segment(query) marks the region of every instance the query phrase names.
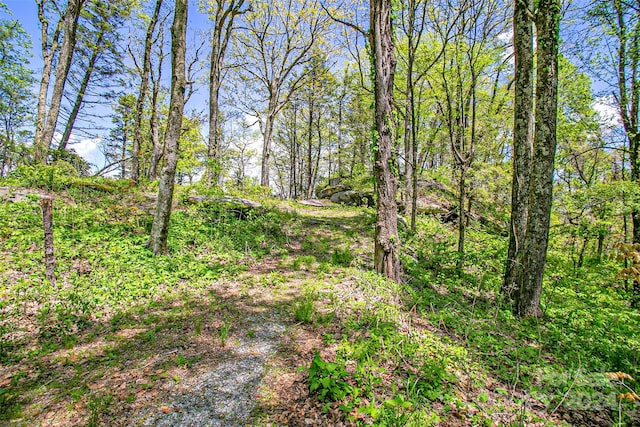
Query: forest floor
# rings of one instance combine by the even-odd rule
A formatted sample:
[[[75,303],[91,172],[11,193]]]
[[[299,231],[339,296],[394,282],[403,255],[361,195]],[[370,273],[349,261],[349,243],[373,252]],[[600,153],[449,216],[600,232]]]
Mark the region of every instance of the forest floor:
[[[125,258],[110,262],[88,256],[91,248],[109,251],[133,252],[130,257],[141,257],[136,249],[111,245],[100,231],[93,240],[77,230],[92,230],[93,219],[84,224],[79,211],[59,212],[58,226],[69,230],[76,242],[60,251],[59,262],[69,264],[60,273],[57,291],[25,285],[38,267],[37,214],[21,226],[33,225],[33,235],[17,242],[5,237],[2,257],[14,258],[16,247],[22,245],[34,262],[1,267],[3,282],[1,331],[7,343],[0,353],[0,425],[17,426],[241,426],[440,425],[444,426],[499,425],[553,426],[558,425],[612,426],[613,413],[603,406],[567,407],[580,371],[557,378],[555,396],[536,386],[541,372],[526,372],[527,365],[516,360],[508,375],[495,369],[504,360],[473,342],[474,313],[487,303],[496,325],[501,312],[488,294],[466,289],[451,302],[452,290],[435,284],[429,294],[449,302],[439,307],[424,294],[414,294],[409,284],[392,284],[370,272],[373,228],[372,210],[334,207],[313,208],[292,203],[271,206],[279,215],[253,223],[229,219],[229,233],[245,233],[235,247],[238,256],[220,257],[193,235],[207,221],[194,223],[185,209],[183,243],[190,244],[195,255],[187,259],[181,254],[166,258],[160,268],[152,257],[140,261],[154,267],[127,267]],[[109,296],[94,302],[89,294],[83,294],[72,283],[96,275],[101,266],[119,278]],[[558,364],[553,354],[546,354],[530,335],[515,343],[535,352],[537,366]],[[142,295],[129,288],[153,274],[152,281],[166,280]],[[470,316],[461,327],[440,314],[448,311],[459,317],[463,307]],[[628,426],[637,420],[637,406],[624,406]],[[129,205],[137,212],[146,209],[139,197]],[[514,344],[509,330],[498,330],[506,343]],[[256,238],[256,229],[277,239]],[[140,223],[126,232],[137,236]],[[134,222],[127,210],[118,214]],[[3,227],[15,227],[5,216]],[[578,382],[575,389],[582,393],[586,387]],[[503,352],[497,344],[492,352]]]

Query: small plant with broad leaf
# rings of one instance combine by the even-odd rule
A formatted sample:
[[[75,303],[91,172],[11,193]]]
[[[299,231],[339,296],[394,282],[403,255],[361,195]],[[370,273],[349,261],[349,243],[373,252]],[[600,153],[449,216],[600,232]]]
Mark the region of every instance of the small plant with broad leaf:
[[[309,368],[306,370],[309,376],[309,392],[316,393],[321,401],[340,401],[344,399],[353,392],[353,387],[345,380],[349,375],[343,364],[336,363],[323,360],[319,353],[316,353]]]

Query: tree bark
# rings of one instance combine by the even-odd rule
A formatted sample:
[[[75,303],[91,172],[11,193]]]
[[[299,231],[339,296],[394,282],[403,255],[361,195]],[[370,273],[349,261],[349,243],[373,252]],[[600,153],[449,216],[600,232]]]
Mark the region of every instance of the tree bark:
[[[43,58],[43,67],[38,96],[37,112],[34,141],[34,157],[37,162],[46,162],[47,154],[47,149],[43,144],[43,136],[46,122],[47,106],[47,99],[53,67],[53,59],[59,47],[59,39],[63,23],[63,19],[59,20],[50,43],[48,43],[48,27],[49,23],[45,14],[45,4],[47,0],[38,0],[37,4],[38,8],[38,16],[41,27],[41,47]]]
[[[48,197],[43,197],[41,200],[41,206],[43,219],[44,241],[45,267],[45,276],[51,285],[51,286],[55,286],[55,266],[56,264],[54,252],[53,231],[53,220],[52,199]]]
[[[157,0],[155,4],[155,8],[148,26],[145,37],[145,44],[143,56],[143,67],[141,71],[141,79],[136,106],[134,125],[134,132],[132,148],[131,178],[136,185],[138,184],[140,171],[139,158],[142,137],[141,133],[142,119],[145,101],[147,96],[149,80],[149,76],[151,65],[151,52],[153,41],[153,34],[158,21],[159,14],[163,0]]]
[[[311,200],[313,191],[312,187],[313,173],[313,156],[312,152],[313,140],[314,102],[314,96],[311,90],[309,94],[308,107],[308,121],[307,125],[308,129],[307,142],[307,169],[306,173],[307,177],[306,188],[306,198]]]
[[[34,156],[36,161],[42,163],[47,163],[48,152],[52,142],[61,106],[62,99],[75,48],[78,23],[85,0],[69,0],[67,6],[62,26],[63,32],[63,37],[57,62],[53,92],[49,104],[49,109],[45,117],[38,117],[37,123],[43,123],[41,131],[37,125],[34,144],[35,151]],[[43,96],[43,84],[41,88],[40,96]],[[44,92],[45,102],[46,105],[46,92]],[[43,80],[47,78],[43,73]],[[46,108],[41,109],[44,112]]]
[[[209,79],[209,126],[207,152],[207,167],[205,173],[207,185],[219,184],[221,176],[221,159],[222,155],[221,148],[219,94],[221,83],[221,76],[222,64],[225,56],[235,17],[244,12],[240,9],[244,4],[244,0],[233,0],[224,8],[224,0],[218,0],[215,12],[213,33],[211,39],[211,53]]]
[[[521,260],[523,274],[518,279],[516,314],[522,317],[541,317],[540,301],[547,250],[552,200],[554,162],[556,146],[558,65],[557,61],[559,38],[560,0],[541,0],[536,18],[537,36],[537,78],[535,104],[535,128],[534,147],[532,163],[528,221]]]
[[[508,299],[513,299],[517,282],[518,258],[521,257],[527,222],[532,149],[533,117],[533,72],[534,68],[533,55],[533,23],[530,17],[534,6],[532,0],[515,0],[514,17],[515,92],[514,103],[513,160],[510,228],[508,253],[501,291]]]
[[[269,187],[270,177],[270,160],[272,136],[273,128],[275,120],[275,115],[271,113],[276,110],[276,100],[272,97],[270,97],[269,108],[265,122],[263,136],[263,147],[261,169],[261,186],[265,187]]]
[[[374,265],[377,272],[395,281],[400,281],[400,264],[397,249],[400,244],[397,228],[397,206],[395,198],[397,189],[397,177],[393,174],[397,166],[391,154],[392,144],[392,128],[393,80],[396,62],[394,52],[392,17],[392,6],[390,0],[370,0],[370,19],[369,42],[373,53],[374,73],[375,116],[376,133],[374,144],[374,175],[376,183],[377,207],[377,214],[375,232],[375,242]]]
[[[185,98],[186,83],[185,68],[186,32],[188,9],[188,0],[175,0],[174,22],[171,28],[172,42],[172,71],[170,109],[165,137],[165,148],[166,164],[162,171],[160,178],[156,210],[149,241],[149,246],[156,255],[167,252],[167,242],[173,195],[176,168],[178,157],[178,144],[181,133],[182,122]]]
[[[150,161],[148,176],[149,180],[156,180],[157,176],[157,170],[164,151],[160,136],[160,132],[158,116],[158,101],[160,86],[162,62],[161,60],[158,69],[158,76],[157,81],[153,82],[153,87],[151,93],[151,112],[149,120],[152,144],[152,153]],[[153,76],[151,80],[153,81]]]
[[[460,273],[463,265],[466,223],[465,219],[466,215],[465,207],[466,193],[466,176],[467,168],[463,165],[460,169],[460,175],[458,185],[458,242],[457,247],[458,259],[456,265],[456,270]]]
[[[414,197],[414,185],[415,181],[414,176],[416,172],[415,163],[415,152],[414,147],[415,143],[416,129],[414,97],[414,81],[413,81],[415,53],[414,37],[415,23],[415,0],[409,0],[408,5],[407,53],[406,88],[406,99],[404,125],[405,181],[405,213],[409,213],[411,220],[411,230],[415,232],[415,213],[416,209]]]

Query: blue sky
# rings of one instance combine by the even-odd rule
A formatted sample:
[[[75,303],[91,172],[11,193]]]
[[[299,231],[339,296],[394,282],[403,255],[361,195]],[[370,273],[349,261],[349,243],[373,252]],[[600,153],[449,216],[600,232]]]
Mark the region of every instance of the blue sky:
[[[32,46],[32,56],[30,62],[30,67],[34,70],[37,80],[39,80],[42,64],[40,45],[40,28],[37,16],[37,6],[35,0],[0,0],[0,3],[5,3],[11,13],[12,17],[20,22],[27,33],[31,36]],[[104,158],[98,147],[100,140],[99,138],[74,138],[72,134],[72,148],[90,162],[96,165],[98,169],[104,164]],[[208,18],[199,12],[193,1],[190,1],[189,28],[192,33],[200,33],[206,30],[208,23]],[[204,91],[200,93],[194,94],[191,102],[192,108],[202,109],[206,102]],[[106,126],[110,126],[110,119],[105,117]],[[34,95],[37,90],[37,85],[34,89]],[[108,116],[108,111],[104,114]]]

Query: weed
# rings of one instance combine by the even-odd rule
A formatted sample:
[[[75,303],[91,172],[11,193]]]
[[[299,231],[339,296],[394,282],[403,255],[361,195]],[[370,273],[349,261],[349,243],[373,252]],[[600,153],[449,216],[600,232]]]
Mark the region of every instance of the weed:
[[[202,320],[203,322],[202,316],[197,316],[199,317],[196,317],[194,325],[194,333],[196,337],[201,335],[202,325]]]
[[[101,414],[106,410],[113,400],[113,396],[110,394],[92,394],[89,398],[88,404],[87,406],[89,410],[89,417],[87,425],[89,427],[96,427],[100,425],[99,419]]]
[[[220,339],[222,348],[226,345],[226,341],[228,337],[231,328],[231,324],[229,321],[225,321],[218,329],[218,335]]]
[[[309,378],[309,391],[317,394],[320,400],[339,401],[343,399],[353,391],[352,386],[344,380],[349,376],[344,365],[336,363],[324,361],[321,357],[319,353],[316,353],[307,371]]]
[[[349,249],[342,249],[338,248],[333,251],[331,255],[331,264],[338,266],[349,267],[353,261],[354,257],[352,253]]]
[[[299,270],[304,266],[306,266],[309,270],[317,261],[315,257],[315,256],[310,255],[306,255],[304,256],[300,256],[295,259],[292,265],[292,269],[295,270]]]
[[[313,300],[308,298],[297,303],[294,308],[294,317],[295,321],[305,323],[313,323],[315,319],[316,315],[316,311]]]

